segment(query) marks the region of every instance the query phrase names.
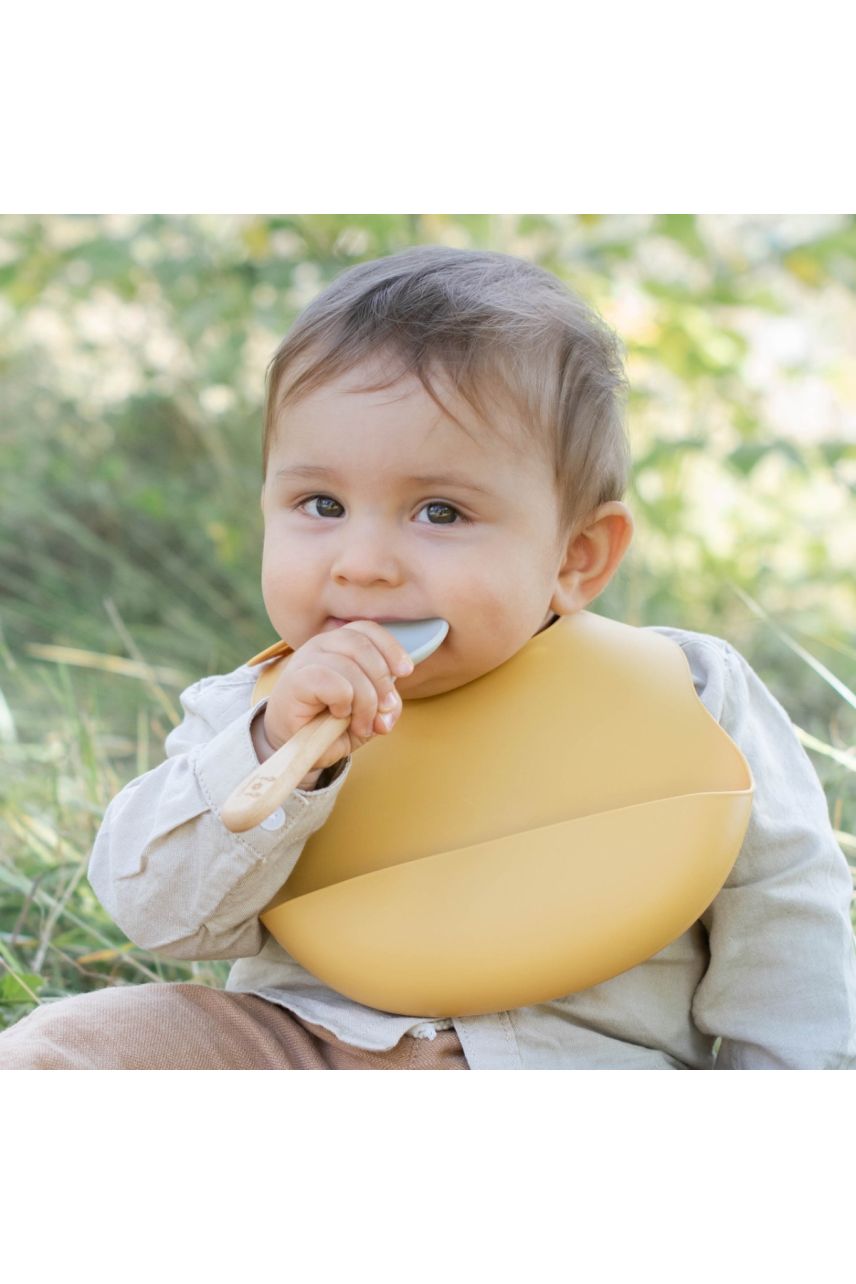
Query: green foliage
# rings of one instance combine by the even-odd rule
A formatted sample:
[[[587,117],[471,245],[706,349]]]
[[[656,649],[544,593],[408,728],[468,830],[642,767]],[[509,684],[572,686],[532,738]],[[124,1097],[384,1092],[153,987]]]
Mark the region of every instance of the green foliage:
[[[25,1003],[30,1005],[37,999],[39,990],[44,983],[44,979],[35,973],[23,973],[19,974],[9,971],[0,978],[0,1008],[16,1004]]]
[[[0,836],[0,1022],[16,1020],[38,1000],[143,978],[224,980],[226,964],[173,965],[132,948],[98,905],[85,879],[86,860],[105,806],[126,781],[158,764],[165,736],[180,716],[178,692],[201,674],[228,671],[272,640],[260,593],[261,414],[266,364],[303,304],[345,267],[416,243],[441,242],[517,253],[549,268],[590,299],[624,340],[631,390],[627,419],[636,467],[627,500],[636,520],[635,542],[598,608],[633,624],[664,623],[725,636],[744,653],[791,714],[826,791],[833,823],[849,859],[856,856],[852,704],[805,656],[837,676],[846,692],[856,686],[853,493],[856,488],[852,356],[846,341],[856,322],[856,218],[578,215],[322,215],[12,216],[0,218],[0,598],[0,746],[4,776]]]

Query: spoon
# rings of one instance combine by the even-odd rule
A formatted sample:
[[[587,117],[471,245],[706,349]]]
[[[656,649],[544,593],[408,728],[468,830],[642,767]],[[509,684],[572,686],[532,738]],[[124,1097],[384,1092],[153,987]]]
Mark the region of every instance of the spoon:
[[[350,724],[350,718],[337,718],[327,709],[303,726],[268,759],[253,770],[229,797],[221,813],[226,828],[235,833],[243,832],[261,823],[287,798],[317,761]],[[385,621],[384,626],[407,651],[414,665],[427,658],[440,646],[450,629],[447,620],[435,617],[421,620]]]

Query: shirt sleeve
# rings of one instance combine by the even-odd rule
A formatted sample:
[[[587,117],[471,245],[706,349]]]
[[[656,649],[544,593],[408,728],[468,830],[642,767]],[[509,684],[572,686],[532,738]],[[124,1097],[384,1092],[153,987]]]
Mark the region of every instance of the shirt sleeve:
[[[783,707],[735,649],[725,642],[720,723],[744,753],[756,782],[752,813],[742,849],[725,885],[700,919],[709,934],[710,962],[693,998],[692,1013],[696,1026],[707,1035],[721,1036],[716,1069],[856,1069],[856,949],[850,917],[852,882],[851,872],[833,833],[823,789]]]
[[[97,897],[128,938],[142,948],[181,959],[230,959],[258,954],[268,936],[257,915],[288,879],[308,838],[326,822],[351,768],[349,756],[331,784],[311,791],[294,790],[272,819],[242,834],[231,833],[221,820],[221,808],[234,790],[258,764],[250,732],[251,719],[267,704],[266,698],[250,708],[252,681],[228,675],[201,679],[180,695],[185,718],[165,739],[166,761],[128,784],[109,803],[90,855],[88,876]]]

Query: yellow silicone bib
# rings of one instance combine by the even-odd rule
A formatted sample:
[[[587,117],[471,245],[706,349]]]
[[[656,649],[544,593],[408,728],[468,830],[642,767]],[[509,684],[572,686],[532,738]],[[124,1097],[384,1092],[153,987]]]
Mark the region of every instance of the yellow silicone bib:
[[[310,837],[288,882],[261,915],[261,921],[285,950],[323,983],[360,1003],[393,1013],[431,1017],[479,1014],[542,1002],[597,984],[651,957],[689,928],[720,890],[739,852],[750,817],[754,785],[747,760],[697,697],[687,660],[677,642],[585,611],[559,619],[491,673],[440,696],[408,700],[392,734],[375,738],[353,755],[351,772],[325,825]],[[291,649],[279,642],[249,663],[272,659],[255,686],[253,704],[270,691]]]

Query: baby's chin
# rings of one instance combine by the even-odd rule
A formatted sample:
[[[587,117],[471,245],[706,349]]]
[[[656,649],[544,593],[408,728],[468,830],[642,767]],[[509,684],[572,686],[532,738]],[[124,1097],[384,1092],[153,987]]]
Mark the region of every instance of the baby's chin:
[[[396,678],[396,688],[403,701],[423,699],[444,694],[462,687],[484,675],[494,666],[487,666],[471,672],[445,670],[432,675],[430,668],[432,656],[428,658],[417,666],[412,674],[405,678]],[[428,673],[419,671],[428,668]]]
[[[396,686],[403,701],[417,700],[445,694],[467,684],[472,678],[451,679],[447,676],[428,679],[423,684],[413,684],[413,679],[409,679],[407,684],[403,687],[401,678],[396,680]],[[412,689],[406,689],[412,683]]]
[[[428,698],[446,693],[465,686],[489,673],[507,661],[526,645],[531,637],[515,638],[511,637],[503,639],[504,647],[498,639],[493,639],[493,645],[482,647],[477,654],[468,656],[469,664],[461,664],[460,652],[453,648],[448,651],[448,640],[441,645],[436,652],[417,665],[413,673],[407,677],[395,679],[397,690],[404,701]],[[556,622],[559,617],[552,614],[551,619],[533,633],[533,637]]]

